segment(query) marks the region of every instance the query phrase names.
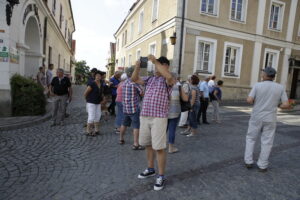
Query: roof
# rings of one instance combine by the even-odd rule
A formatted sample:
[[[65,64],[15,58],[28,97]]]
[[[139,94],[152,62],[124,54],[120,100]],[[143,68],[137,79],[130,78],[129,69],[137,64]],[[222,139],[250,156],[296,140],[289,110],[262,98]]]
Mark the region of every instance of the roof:
[[[136,3],[135,1],[129,10],[128,14],[127,15],[117,30],[114,35],[115,37],[116,34],[121,28],[126,21],[126,20],[131,13],[139,2],[141,0],[136,0]]]
[[[75,24],[75,20],[74,19],[72,7],[71,0],[69,0],[69,4],[72,18],[74,27],[74,33],[76,29]]]

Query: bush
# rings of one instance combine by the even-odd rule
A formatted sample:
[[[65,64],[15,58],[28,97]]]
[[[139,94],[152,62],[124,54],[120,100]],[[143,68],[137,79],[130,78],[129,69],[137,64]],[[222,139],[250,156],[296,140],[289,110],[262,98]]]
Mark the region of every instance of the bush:
[[[40,115],[45,114],[46,110],[46,99],[44,94],[44,90],[42,87],[32,80],[28,78],[26,78],[20,75],[16,74],[16,75],[12,76],[10,82],[11,86],[12,104],[12,112],[14,116],[25,116]]]

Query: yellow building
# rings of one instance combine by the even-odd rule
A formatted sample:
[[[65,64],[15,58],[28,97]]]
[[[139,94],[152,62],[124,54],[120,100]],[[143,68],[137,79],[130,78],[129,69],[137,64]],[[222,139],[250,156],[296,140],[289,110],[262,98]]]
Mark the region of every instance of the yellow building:
[[[300,99],[300,2],[296,0],[170,0],[138,0],[131,8],[126,18],[115,34],[117,44],[116,59],[116,67],[130,67],[141,56],[146,56],[150,53],[158,57],[162,55],[167,57],[171,60],[173,71],[180,72],[182,78],[186,79],[188,74],[198,73],[201,79],[205,76],[216,75],[218,79],[224,80],[224,99],[245,99],[252,85],[259,81],[260,69],[270,65],[278,71],[276,81],[286,86],[286,90],[292,98]],[[170,38],[176,32],[177,40],[174,47],[170,42]]]

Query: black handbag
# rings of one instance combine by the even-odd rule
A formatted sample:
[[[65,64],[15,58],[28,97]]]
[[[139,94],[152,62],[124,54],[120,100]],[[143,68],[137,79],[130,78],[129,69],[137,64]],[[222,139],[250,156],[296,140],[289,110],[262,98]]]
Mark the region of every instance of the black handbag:
[[[180,101],[181,108],[181,112],[185,112],[191,110],[192,107],[189,100],[188,101],[184,101],[182,98],[181,93],[181,86],[179,86]]]

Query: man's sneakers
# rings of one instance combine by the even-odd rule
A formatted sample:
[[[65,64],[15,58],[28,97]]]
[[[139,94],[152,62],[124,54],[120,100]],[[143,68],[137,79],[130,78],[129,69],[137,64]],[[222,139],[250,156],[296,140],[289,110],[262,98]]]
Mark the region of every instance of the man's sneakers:
[[[257,166],[256,167],[258,168],[258,172],[264,173],[268,171],[268,168],[261,168]],[[245,162],[245,167],[248,169],[253,169],[255,165],[253,164],[246,164]]]
[[[165,180],[164,176],[159,175],[156,179],[154,186],[154,190],[157,191],[162,190],[164,187],[166,179]],[[138,176],[139,179],[144,179],[146,178],[155,176],[155,170],[152,168],[148,168],[146,169],[140,174]]]
[[[150,177],[155,176],[155,170],[153,169],[148,168],[146,169],[140,174],[138,176],[139,179],[144,179]]]
[[[154,190],[157,191],[162,190],[164,187],[166,179],[162,176],[158,176],[156,179],[156,181],[154,185]]]

